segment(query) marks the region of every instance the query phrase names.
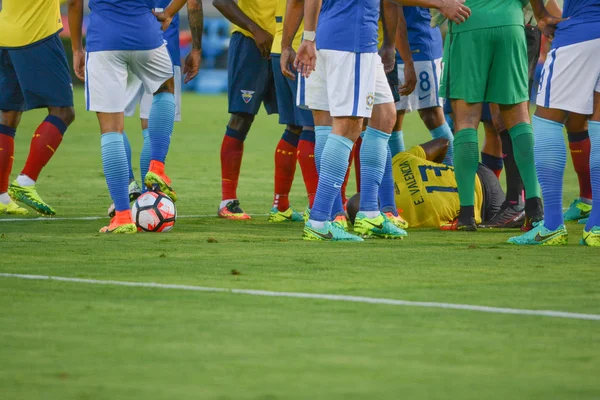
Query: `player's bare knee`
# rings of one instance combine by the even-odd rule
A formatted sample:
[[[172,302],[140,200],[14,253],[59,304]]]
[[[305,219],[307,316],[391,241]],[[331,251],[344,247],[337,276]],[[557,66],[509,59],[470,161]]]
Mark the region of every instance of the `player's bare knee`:
[[[577,133],[587,131],[588,127],[588,116],[574,113],[570,113],[565,123],[565,127],[569,133]]]
[[[419,110],[419,114],[423,122],[428,130],[433,130],[443,125],[446,121],[443,113],[443,109],[440,107],[432,107],[428,108]]]
[[[16,129],[20,123],[22,112],[16,111],[1,111],[0,114],[0,124],[7,126],[11,128]]]
[[[369,122],[369,126],[373,128],[390,134],[396,122],[396,112],[395,108],[394,103],[386,103],[384,104],[378,104],[374,106],[373,111],[371,118]]]
[[[73,107],[49,107],[49,115],[55,116],[59,118],[64,122],[67,127],[74,121],[75,117],[75,111]]]
[[[254,120],[254,115],[246,113],[232,113],[228,125],[230,128],[235,130],[239,132],[248,132]]]

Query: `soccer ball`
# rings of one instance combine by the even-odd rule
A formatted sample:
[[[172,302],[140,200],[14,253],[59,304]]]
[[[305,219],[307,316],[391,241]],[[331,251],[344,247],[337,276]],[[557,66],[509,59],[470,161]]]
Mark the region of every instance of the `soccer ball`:
[[[174,203],[168,196],[161,192],[153,192],[149,191],[141,195],[135,202],[132,208],[132,215],[139,230],[150,232],[169,232],[173,227],[176,221],[177,212]]]

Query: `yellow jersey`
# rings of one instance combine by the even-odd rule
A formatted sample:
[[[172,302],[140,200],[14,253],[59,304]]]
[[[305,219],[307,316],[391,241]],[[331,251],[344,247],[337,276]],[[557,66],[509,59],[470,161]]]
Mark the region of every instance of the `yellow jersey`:
[[[283,34],[283,24],[285,16],[287,0],[277,0],[277,5],[275,15],[275,29],[274,38],[272,46],[271,53],[276,54],[280,54]],[[302,21],[294,39],[291,47],[296,51],[300,45],[304,28]]]
[[[237,3],[238,7],[253,21],[266,31],[273,35],[275,32],[275,13],[276,5],[274,0],[238,0]],[[251,33],[235,25],[234,25],[230,33],[239,32],[248,37],[253,37]]]
[[[395,198],[397,207],[403,210],[402,216],[408,222],[410,227],[438,227],[457,218],[460,207],[457,186],[453,167],[436,163],[426,160],[426,154],[422,147],[416,146],[409,151],[398,153],[393,159],[393,173],[395,185]],[[482,185],[478,176],[476,177],[475,198],[475,215],[476,223],[481,223],[481,211],[483,203]]]
[[[60,11],[60,0],[2,0],[2,5],[0,9],[0,47],[9,48],[23,47],[32,44],[48,37],[58,32],[63,28]]]

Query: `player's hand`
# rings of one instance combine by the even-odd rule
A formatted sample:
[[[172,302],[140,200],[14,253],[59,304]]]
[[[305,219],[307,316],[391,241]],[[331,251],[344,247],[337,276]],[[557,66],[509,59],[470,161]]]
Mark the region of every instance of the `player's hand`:
[[[296,57],[296,53],[291,46],[286,48],[283,48],[281,53],[280,60],[280,67],[282,72],[284,76],[292,80],[296,80],[296,74],[291,68],[293,64]]]
[[[554,17],[547,12],[545,16],[537,20],[537,27],[551,42],[554,38],[554,34],[556,30],[558,24],[566,19]]]
[[[271,49],[272,47],[273,37],[270,33],[259,27],[258,27],[252,31],[253,38],[260,52],[262,57],[266,59],[270,59]]]
[[[386,74],[392,71],[394,68],[396,61],[395,53],[395,49],[394,45],[385,45],[380,48],[379,52],[384,68]]]
[[[78,50],[73,50],[73,69],[76,76],[79,79],[83,82],[85,82],[85,51],[82,49]]]
[[[402,96],[407,96],[411,94],[415,89],[417,82],[417,78],[414,66],[414,64],[405,64],[404,69],[404,84],[399,89],[399,94]]]
[[[294,66],[296,69],[303,77],[308,78],[313,71],[315,70],[316,66],[316,45],[314,41],[305,40],[301,44],[297,52],[296,57],[294,61]]]
[[[468,7],[463,4],[466,0],[441,0],[442,3],[438,9],[442,14],[443,16],[457,24],[460,24],[466,21],[471,15],[471,11]]]
[[[170,25],[172,21],[172,16],[167,13],[163,10],[159,11],[155,11],[153,8],[152,12],[160,23],[161,23],[161,30],[166,31]]]
[[[184,79],[184,83],[187,83],[196,77],[199,71],[201,63],[201,50],[197,49],[192,49],[186,57],[184,62],[183,73],[185,77]]]

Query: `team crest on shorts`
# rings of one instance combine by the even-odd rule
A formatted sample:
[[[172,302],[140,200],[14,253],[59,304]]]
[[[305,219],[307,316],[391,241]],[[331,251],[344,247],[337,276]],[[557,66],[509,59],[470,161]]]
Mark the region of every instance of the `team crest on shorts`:
[[[368,109],[372,109],[372,108],[374,104],[374,93],[370,92],[369,92],[366,97],[366,104]]]
[[[256,91],[242,90],[241,89],[242,94],[242,98],[243,100],[246,104],[249,103],[252,99],[255,92]]]

